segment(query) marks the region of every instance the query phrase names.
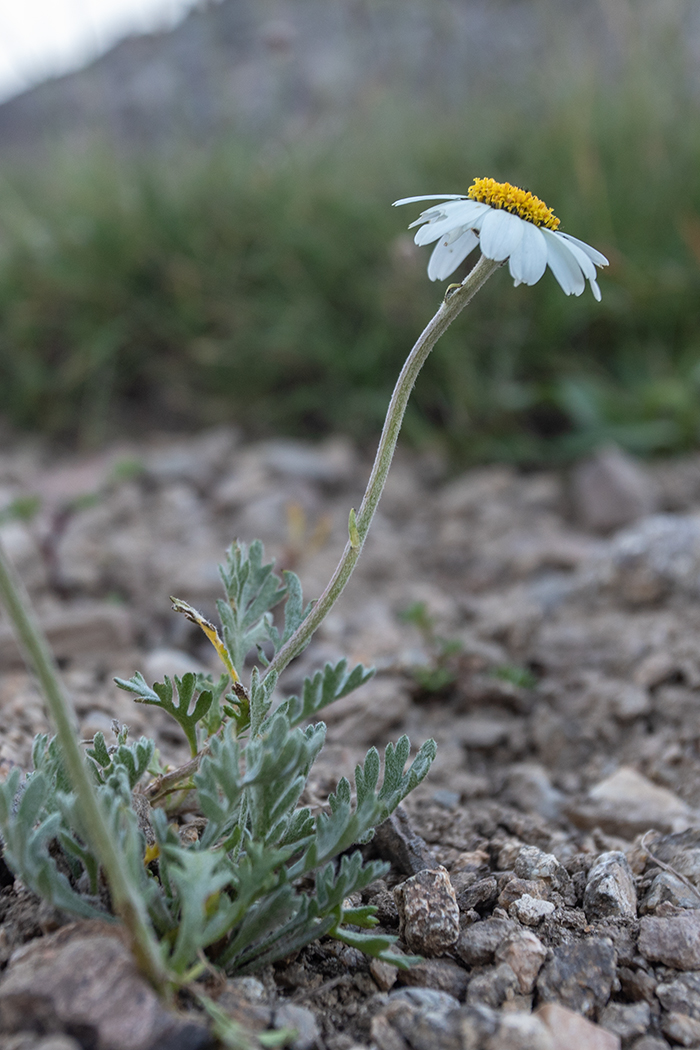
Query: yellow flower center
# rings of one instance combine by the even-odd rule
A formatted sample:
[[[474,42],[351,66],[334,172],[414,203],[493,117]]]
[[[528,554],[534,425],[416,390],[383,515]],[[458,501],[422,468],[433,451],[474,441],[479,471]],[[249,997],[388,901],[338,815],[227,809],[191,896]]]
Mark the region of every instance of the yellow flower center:
[[[491,178],[476,178],[468,191],[469,198],[489,205],[494,208],[506,210],[537,226],[544,226],[555,231],[561,222],[546,204],[530,192],[521,189],[508,183],[500,183]]]

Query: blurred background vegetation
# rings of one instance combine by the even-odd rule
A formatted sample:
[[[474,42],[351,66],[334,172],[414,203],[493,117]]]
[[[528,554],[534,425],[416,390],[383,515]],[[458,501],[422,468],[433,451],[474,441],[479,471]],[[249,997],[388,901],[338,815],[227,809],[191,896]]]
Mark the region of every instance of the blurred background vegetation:
[[[467,94],[403,93],[395,82],[376,86],[339,117],[297,134],[257,134],[248,129],[211,136],[204,144],[183,135],[151,149],[93,138],[76,150],[56,141],[35,157],[0,157],[0,413],[14,428],[29,428],[91,446],[128,429],[197,427],[223,421],[240,424],[250,437],[279,433],[313,437],[341,431],[365,441],[379,430],[396,374],[414,340],[439,303],[445,287],[427,280],[428,249],[416,249],[406,228],[420,207],[390,208],[391,200],[410,194],[465,191],[474,176],[489,175],[525,186],[543,198],[562,220],[562,228],[600,248],[612,261],[601,277],[602,305],[587,291],[578,299],[565,297],[549,272],[535,288],[514,288],[507,272],[500,270],[439,344],[418,383],[404,437],[417,445],[442,444],[462,463],[496,458],[526,463],[568,459],[610,440],[641,454],[688,449],[700,438],[700,98],[685,25],[662,0],[644,5],[646,19],[624,4],[625,32],[615,53],[590,51],[576,63],[555,40],[522,82],[493,72]]]

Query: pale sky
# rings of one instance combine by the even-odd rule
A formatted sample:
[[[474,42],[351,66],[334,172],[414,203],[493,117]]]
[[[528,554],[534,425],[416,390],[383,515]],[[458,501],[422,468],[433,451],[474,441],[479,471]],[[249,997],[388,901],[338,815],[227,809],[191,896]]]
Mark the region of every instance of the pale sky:
[[[175,25],[198,0],[0,0],[0,102],[49,77],[78,68],[106,50],[120,38],[133,33],[150,31]]]

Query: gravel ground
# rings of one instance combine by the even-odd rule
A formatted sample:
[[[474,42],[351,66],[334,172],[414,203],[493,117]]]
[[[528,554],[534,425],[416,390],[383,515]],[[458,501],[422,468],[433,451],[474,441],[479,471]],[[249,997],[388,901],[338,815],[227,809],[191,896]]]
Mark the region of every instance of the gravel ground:
[[[256,977],[225,981],[215,989],[224,1010],[259,1029],[287,1023],[298,1030],[296,1049],[463,1050],[662,1050],[671,1045],[700,1048],[700,658],[696,641],[700,609],[700,457],[643,467],[610,448],[568,474],[515,472],[499,465],[449,477],[437,456],[400,453],[362,559],[345,595],[283,684],[292,691],[307,670],[343,655],[378,668],[375,680],[328,711],[329,741],[308,785],[309,800],[317,805],[368,749],[408,732],[415,747],[431,735],[440,746],[432,773],[367,849],[393,862],[389,876],[365,890],[385,927],[425,961],[406,973],[366,960],[351,949],[324,941]],[[189,438],[155,438],[146,444],[109,448],[97,456],[57,458],[39,443],[0,446],[0,508],[23,496],[39,496],[40,507],[30,522],[6,521],[0,535],[27,582],[73,694],[84,738],[109,730],[113,718],[154,736],[167,761],[188,757],[177,727],[115,689],[111,679],[141,670],[149,680],[215,664],[193,627],[170,611],[170,593],[212,615],[219,590],[216,566],[230,540],[261,538],[279,566],[297,570],[309,597],[320,592],[343,546],[349,507],[360,502],[369,463],[341,437],[316,447],[287,441],[247,444],[233,430],[222,429]],[[0,961],[8,966],[0,985],[0,1032],[25,1031],[32,980],[45,992],[46,952],[56,973],[73,945],[110,939],[44,911],[20,887],[8,885],[0,897]],[[28,765],[32,736],[46,728],[41,702],[4,624],[0,620],[0,765]],[[67,1017],[55,1003],[32,1036],[1,1035],[0,1050],[41,1045],[35,1032],[62,1033],[60,1047],[132,1047],[138,1044]],[[149,1035],[139,1046],[205,1046],[202,1028],[190,1023],[188,1036]],[[35,937],[29,961],[15,949]]]

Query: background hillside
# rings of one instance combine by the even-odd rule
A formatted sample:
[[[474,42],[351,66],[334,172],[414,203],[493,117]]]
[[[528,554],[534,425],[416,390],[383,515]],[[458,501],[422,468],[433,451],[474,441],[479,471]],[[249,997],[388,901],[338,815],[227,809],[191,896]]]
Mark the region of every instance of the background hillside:
[[[393,199],[418,192],[463,192],[476,174],[524,184],[548,201],[568,230],[601,248],[613,263],[602,279],[603,303],[566,299],[548,273],[535,289],[514,288],[500,273],[440,345],[421,379],[406,433],[413,442],[447,444],[459,458],[507,458],[526,462],[571,456],[611,439],[642,453],[693,446],[700,426],[699,304],[700,212],[698,108],[700,13],[694,3],[501,0],[489,4],[452,0],[297,0],[287,3],[226,0],[200,7],[171,32],[126,40],[83,71],[48,82],[0,106],[0,412],[13,427],[35,427],[93,444],[127,427],[160,428],[236,420],[255,435],[283,432],[314,436],[338,430],[365,437],[378,428],[397,369],[442,294],[426,277],[427,251],[416,249],[405,229],[415,214],[388,208]]]

